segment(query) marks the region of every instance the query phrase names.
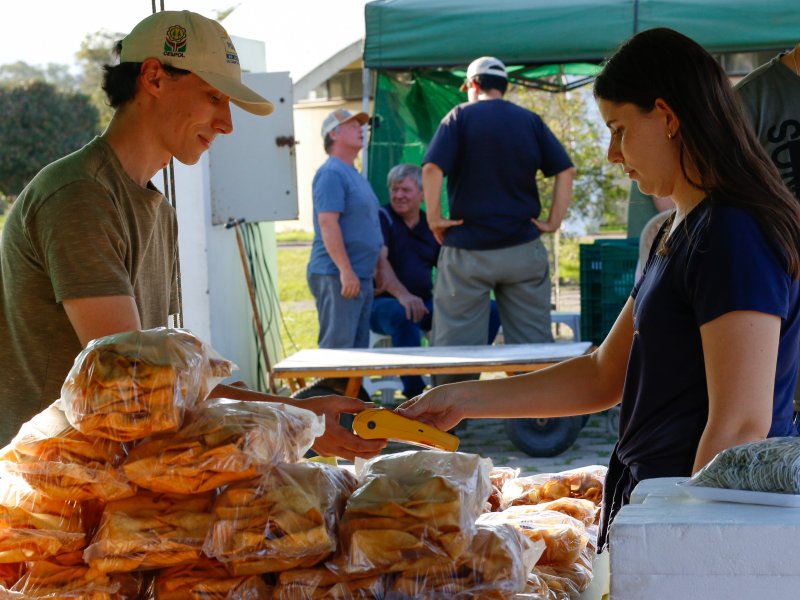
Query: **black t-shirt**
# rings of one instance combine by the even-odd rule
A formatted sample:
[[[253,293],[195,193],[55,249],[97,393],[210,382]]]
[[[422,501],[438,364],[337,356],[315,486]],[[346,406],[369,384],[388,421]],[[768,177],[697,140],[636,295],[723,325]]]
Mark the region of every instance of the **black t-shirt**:
[[[431,142],[423,161],[436,164],[447,177],[450,218],[464,220],[464,225],[447,228],[443,245],[466,249],[493,249],[513,246],[538,238],[539,232],[530,219],[539,217],[541,206],[535,178],[540,169],[545,176],[552,176],[572,166],[565,149],[537,114],[502,99],[494,99],[465,103],[457,106],[444,117]]]
[[[437,262],[440,248],[428,226],[425,211],[420,211],[420,220],[412,229],[399,217],[389,205],[380,209],[379,215],[384,243],[388,251],[388,260],[401,283],[413,294],[425,300],[432,298],[432,271]],[[385,293],[380,296],[391,296]]]
[[[764,235],[758,224],[744,210],[710,203],[707,199],[689,213],[670,238],[668,254],[660,257],[655,250],[666,231],[662,229],[654,244],[643,275],[631,294],[634,299],[634,335],[625,381],[620,418],[620,434],[607,475],[600,538],[604,545],[609,522],[620,507],[628,502],[630,493],[638,482],[648,478],[690,476],[700,439],[707,423],[709,403],[700,327],[727,313],[735,311],[753,311],[779,316],[782,320],[780,334],[770,437],[798,435],[792,423],[794,391],[800,354],[800,284],[787,273],[786,261]]]

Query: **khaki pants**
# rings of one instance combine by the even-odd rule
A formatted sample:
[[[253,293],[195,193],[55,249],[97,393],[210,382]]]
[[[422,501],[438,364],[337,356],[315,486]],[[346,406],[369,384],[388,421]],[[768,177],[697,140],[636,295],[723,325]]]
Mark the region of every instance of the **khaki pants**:
[[[547,252],[540,238],[520,245],[494,250],[468,250],[443,246],[439,257],[434,293],[432,344],[436,346],[459,345],[485,345],[490,313],[490,291],[494,291],[504,336],[505,344],[553,342],[550,319],[551,293]],[[436,384],[466,379],[464,377],[436,376]]]

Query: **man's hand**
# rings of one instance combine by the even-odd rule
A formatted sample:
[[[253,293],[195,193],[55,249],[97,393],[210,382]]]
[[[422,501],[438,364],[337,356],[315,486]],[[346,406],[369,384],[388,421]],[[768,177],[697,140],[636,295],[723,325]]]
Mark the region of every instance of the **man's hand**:
[[[365,440],[355,435],[350,431],[339,424],[339,416],[343,413],[356,414],[367,408],[371,408],[373,403],[365,403],[360,400],[343,396],[327,395],[292,401],[297,406],[308,410],[325,417],[325,434],[317,439],[312,448],[318,454],[322,456],[337,456],[350,461],[354,460],[356,456],[364,458],[370,458],[379,454],[387,444],[387,440]]]
[[[463,220],[453,220],[442,218],[433,218],[428,214],[428,225],[435,238],[439,243],[440,245],[443,244],[443,237],[446,230],[450,227],[461,225],[463,224]]]
[[[409,293],[397,297],[398,302],[405,308],[406,318],[416,323],[420,322],[429,312],[423,300],[419,297]]]
[[[548,221],[541,221],[532,217],[531,222],[543,233],[551,233],[556,231],[560,226],[560,224],[556,225],[552,224]]]
[[[340,272],[341,294],[344,298],[352,299],[358,297],[360,292],[360,280],[352,270]]]
[[[244,386],[219,384],[209,393],[209,398],[227,398],[235,400],[264,401],[283,403],[308,410],[325,417],[325,433],[317,438],[312,448],[321,456],[336,456],[352,461],[356,456],[370,458],[378,454],[388,443],[384,440],[365,440],[353,434],[339,424],[339,418],[342,413],[356,414],[374,405],[357,399],[335,395],[318,396],[306,399],[300,399],[271,395],[248,389]]]

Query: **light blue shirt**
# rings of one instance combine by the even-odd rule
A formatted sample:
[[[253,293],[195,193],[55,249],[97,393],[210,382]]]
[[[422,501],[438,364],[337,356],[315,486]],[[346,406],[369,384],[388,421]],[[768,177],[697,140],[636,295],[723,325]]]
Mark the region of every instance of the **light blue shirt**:
[[[324,246],[318,220],[319,212],[339,212],[339,222],[346,250],[353,270],[360,279],[372,280],[383,241],[378,215],[379,201],[367,180],[352,166],[332,156],[318,170],[313,181],[313,221],[315,234],[307,273],[323,275],[338,275],[339,271]]]

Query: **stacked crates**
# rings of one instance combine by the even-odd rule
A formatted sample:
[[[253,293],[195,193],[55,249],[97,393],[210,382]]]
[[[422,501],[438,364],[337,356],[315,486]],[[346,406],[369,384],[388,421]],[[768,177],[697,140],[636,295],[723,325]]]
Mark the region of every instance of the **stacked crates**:
[[[634,279],[639,250],[639,238],[597,240],[592,244],[580,244],[581,338],[598,345],[605,339],[631,292],[635,283]]]

